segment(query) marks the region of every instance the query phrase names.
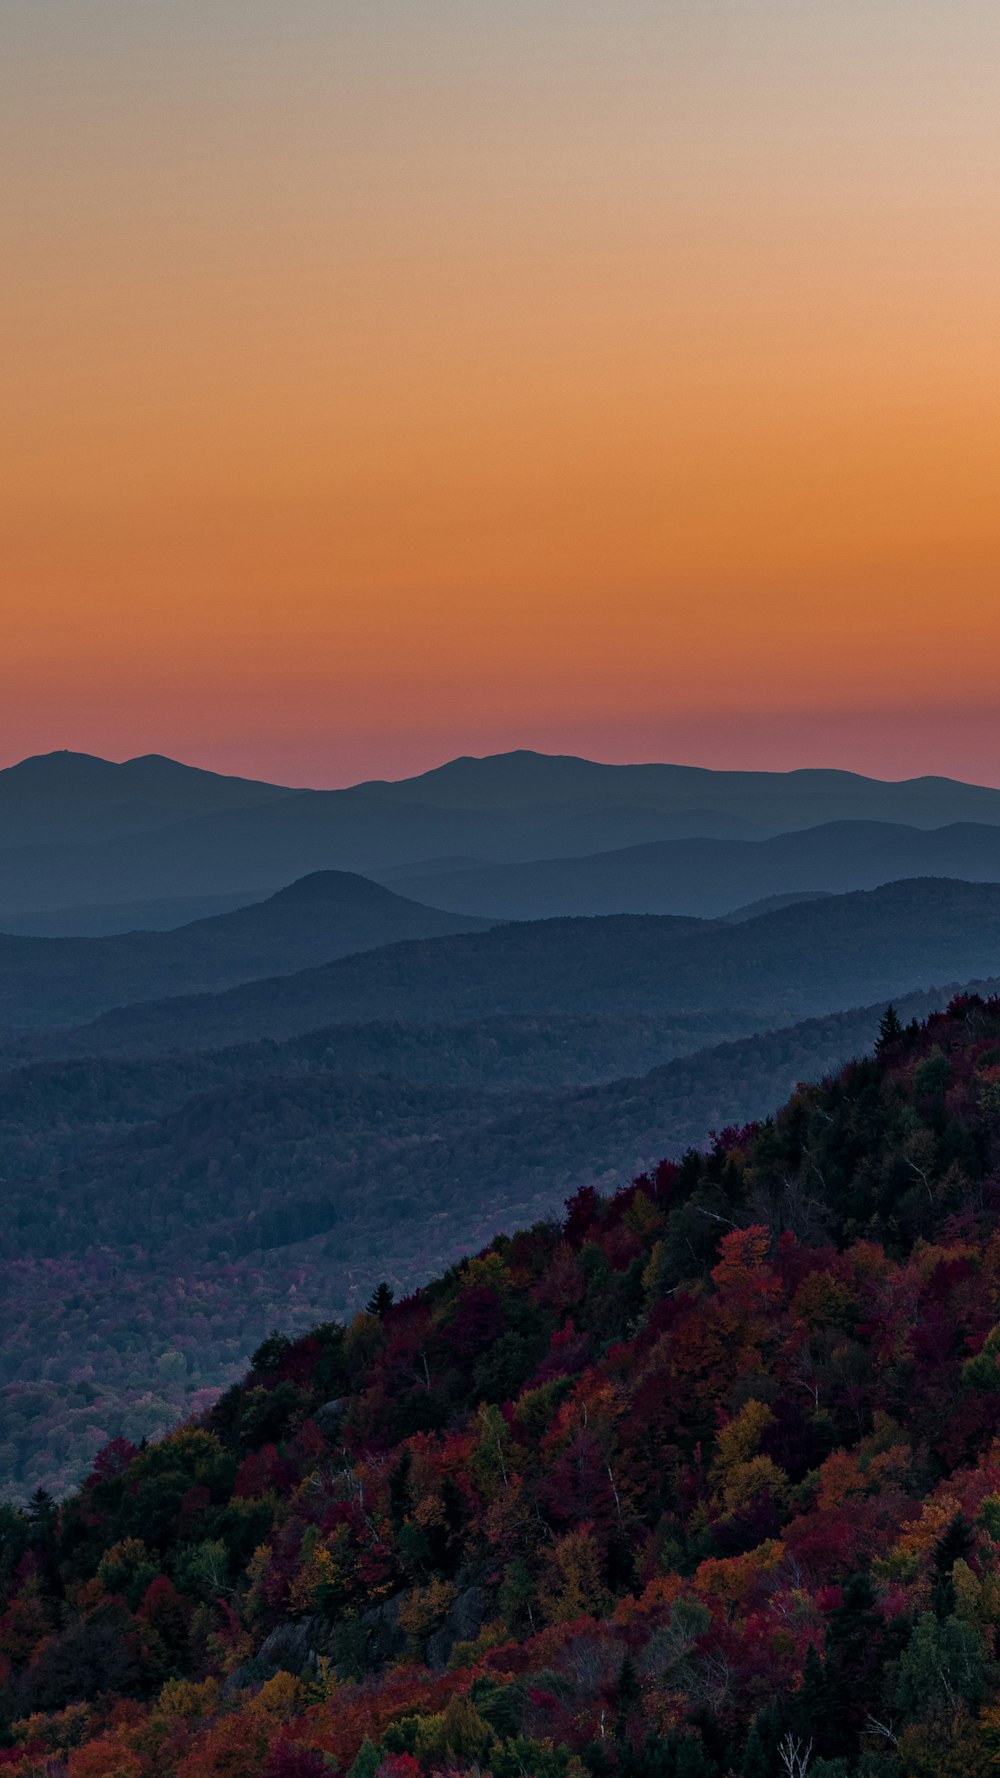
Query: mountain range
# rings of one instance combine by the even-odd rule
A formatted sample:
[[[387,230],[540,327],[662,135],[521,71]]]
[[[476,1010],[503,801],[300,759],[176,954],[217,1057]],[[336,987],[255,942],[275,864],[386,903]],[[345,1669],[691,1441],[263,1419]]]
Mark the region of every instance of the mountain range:
[[[440,938],[399,942],[289,975],[248,982],[218,994],[184,995],[117,1008],[75,1028],[26,1034],[0,1051],[0,1062],[72,1055],[151,1055],[186,1049],[207,1050],[262,1039],[282,1039],[326,1025],[392,1020],[413,1024],[563,1014],[627,1017],[697,1015],[739,1020],[739,1029],[772,1027],[936,984],[1000,974],[1000,884],[972,884],[944,879],[911,879],[867,891],[798,902],[738,923],[669,916],[627,915],[509,923]]]
[[[119,763],[77,752],[63,751],[28,758],[0,772],[0,849],[78,841],[87,842],[141,832],[221,810],[260,807],[289,793],[284,788],[189,767],[161,755],[147,755]]]
[[[252,980],[233,989],[119,1007],[86,1024],[22,1034],[0,1054],[0,1160],[7,1209],[0,1244],[7,1290],[0,1316],[0,1441],[11,1476],[65,1485],[81,1452],[108,1425],[147,1435],[237,1371],[248,1349],[276,1323],[293,1329],[361,1304],[374,1273],[406,1289],[503,1228],[549,1215],[576,1185],[622,1181],[660,1155],[704,1142],[712,1129],[767,1113],[800,1078],[835,1067],[871,1042],[888,996],[919,1017],[952,996],[951,984],[1000,975],[1000,886],[911,879],[871,891],[795,902],[732,922],[664,916],[619,916],[528,922],[390,943],[289,975]],[[243,913],[237,926],[304,914],[314,896],[328,912],[331,881],[321,876]],[[386,890],[348,878],[362,909],[397,905]]]
[[[882,822],[839,821],[759,840],[699,838],[655,842],[584,857],[476,867],[412,876],[397,872],[392,881],[401,892],[457,912],[485,914],[497,919],[535,919],[567,914],[653,913],[727,915],[747,903],[796,892],[842,892],[875,887],[902,877],[947,876],[973,881],[1000,882],[1000,827],[962,822],[929,830]]]
[[[719,772],[674,765],[614,766],[523,751],[480,759],[461,759],[400,782],[371,781],[341,790],[312,791],[228,778],[154,756],[118,764],[75,754],[42,755],[0,772],[0,921],[10,915],[23,933],[31,917],[61,909],[126,907],[133,922],[142,903],[267,893],[318,869],[339,869],[377,875],[459,859],[487,866],[579,858],[656,843],[708,841],[725,846],[838,823],[879,823],[920,829],[1000,826],[1000,791],[938,777],[888,783],[845,772],[814,770],[785,773]],[[797,887],[768,880],[730,903]],[[940,855],[919,869],[962,875],[963,867]],[[807,887],[864,887],[864,882],[808,881]],[[433,904],[436,875],[432,870],[423,897]]]
[[[920,1018],[964,984],[1000,979],[1000,792],[930,778],[893,786],[840,773],[729,774],[670,767],[610,767],[525,753],[453,763],[410,780],[316,793],[229,779],[155,758],[115,765],[71,755],[30,761],[0,776],[0,902],[23,927],[0,940],[0,1169],[4,1182],[0,1462],[12,1488],[40,1478],[63,1490],[106,1431],[150,1435],[234,1376],[272,1325],[295,1329],[363,1305],[374,1274],[406,1290],[503,1229],[554,1215],[567,1192],[608,1183],[772,1110],[801,1077],[831,1070],[872,1042],[888,999]]]

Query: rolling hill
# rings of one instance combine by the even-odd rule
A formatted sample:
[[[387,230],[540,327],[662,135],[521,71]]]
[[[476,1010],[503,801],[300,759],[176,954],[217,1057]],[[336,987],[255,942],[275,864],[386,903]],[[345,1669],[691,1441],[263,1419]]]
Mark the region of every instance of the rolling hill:
[[[289,793],[284,788],[262,782],[226,776],[185,765],[160,755],[147,755],[119,763],[79,752],[63,751],[30,757],[0,771],[0,849],[79,840],[87,842],[135,833],[225,809],[261,807]]]
[[[164,995],[208,991],[253,978],[301,970],[305,965],[405,939],[482,929],[483,921],[439,912],[350,873],[322,872],[301,880],[263,901],[164,932],[138,931],[102,938],[46,938],[0,935],[0,1024],[12,1028],[65,1023],[94,1016],[100,1009]]]
[[[77,1158],[86,1148],[116,1142],[135,1127],[164,1119],[197,1095],[247,1086],[274,1076],[389,1077],[415,1084],[500,1094],[561,1090],[643,1073],[667,1060],[754,1029],[753,1015],[721,1014],[612,1017],[586,1014],[525,1017],[509,1016],[462,1024],[375,1023],[331,1026],[283,1041],[265,1040],[211,1052],[181,1051],[154,1057],[91,1056],[31,1064],[0,1073],[0,1177],[34,1176]]]
[[[519,750],[483,758],[462,757],[402,782],[371,781],[356,787],[367,796],[453,809],[533,809],[547,815],[559,809],[578,816],[595,807],[629,807],[731,815],[760,829],[782,832],[840,820],[878,820],[931,828],[958,821],[996,822],[1000,817],[1000,790],[930,776],[896,782],[868,778],[852,772],[808,768],[784,772],[729,771],[668,764],[611,765],[580,758]]]
[[[572,915],[664,913],[716,917],[728,915],[744,905],[809,892],[843,893],[909,877],[932,876],[991,882],[1000,881],[1000,828],[982,824],[956,824],[926,831],[886,822],[837,822],[754,841],[700,837],[657,842],[584,857],[457,869],[411,877],[397,872],[393,883],[401,892],[454,910],[504,919],[538,919]]]
[[[597,1014],[603,1016],[721,1014],[773,1027],[942,982],[991,976],[1000,970],[1000,885],[916,878],[869,891],[799,903],[740,923],[694,921],[664,916],[625,916],[516,923],[449,937],[389,945],[293,975],[248,983],[230,991],[121,1008],[71,1032],[40,1033],[5,1050],[7,1063],[60,1055],[160,1054],[175,1049],[207,1050],[264,1038],[283,1038],[335,1023],[396,1020],[464,1022],[507,1015]]]

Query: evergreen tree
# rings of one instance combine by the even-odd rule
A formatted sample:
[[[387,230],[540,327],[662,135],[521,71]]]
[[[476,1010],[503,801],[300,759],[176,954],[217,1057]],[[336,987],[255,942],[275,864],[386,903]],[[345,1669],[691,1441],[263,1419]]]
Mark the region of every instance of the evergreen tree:
[[[394,1294],[390,1286],[383,1279],[373,1291],[365,1306],[368,1314],[381,1318],[394,1303]]]
[[[620,1742],[624,1741],[627,1735],[629,1719],[640,1701],[641,1690],[633,1661],[627,1652],[622,1661],[619,1677],[617,1695],[617,1708],[614,1732],[616,1740]]]
[[[382,1756],[378,1748],[367,1734],[359,1749],[347,1778],[374,1778],[382,1761]]]
[[[904,1033],[904,1029],[894,1006],[890,1003],[886,1008],[880,1022],[878,1036],[875,1047],[876,1054],[880,1056],[901,1039]]]
[[[968,1556],[974,1547],[975,1539],[973,1527],[963,1513],[958,1513],[952,1520],[935,1547],[933,1554],[935,1574],[931,1597],[932,1608],[939,1621],[943,1621],[955,1612],[955,1593],[953,1575],[955,1562]]]
[[[777,1752],[783,1726],[783,1714],[779,1705],[774,1703],[758,1713],[751,1728],[739,1770],[742,1778],[771,1778],[777,1771]]]
[[[827,1740],[826,1729],[830,1704],[828,1683],[822,1659],[815,1645],[810,1645],[803,1666],[802,1682],[792,1702],[792,1719],[795,1732],[801,1737],[812,1741],[819,1751],[825,1750]]]
[[[859,1702],[868,1696],[870,1679],[880,1662],[881,1622],[875,1609],[875,1598],[871,1582],[865,1573],[853,1575],[844,1587],[841,1604],[830,1615],[826,1632],[825,1689],[825,1750],[830,1757],[851,1756],[856,1753],[858,1734],[864,1719],[863,1707],[859,1710]]]
[[[54,1498],[44,1487],[39,1486],[30,1497],[27,1507],[27,1517],[34,1526],[47,1527],[54,1522],[57,1510]]]

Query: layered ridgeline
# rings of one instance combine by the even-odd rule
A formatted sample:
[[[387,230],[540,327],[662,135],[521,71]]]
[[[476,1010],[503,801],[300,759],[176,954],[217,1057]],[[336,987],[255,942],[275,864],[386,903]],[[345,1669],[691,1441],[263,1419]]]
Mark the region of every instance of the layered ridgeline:
[[[301,971],[306,966],[403,940],[482,930],[488,922],[433,909],[352,873],[324,871],[299,880],[265,900],[165,931],[134,931],[102,937],[54,937],[0,935],[0,1029],[26,1028],[90,1019],[105,1008],[172,995],[214,991],[257,978]]]
[[[612,1198],[581,1189],[563,1217],[501,1239],[395,1307],[383,1287],[347,1326],[329,1322],[293,1344],[278,1334],[260,1345],[249,1376],[196,1421],[142,1450],[118,1440],[103,1450],[79,1496],[3,1510],[4,1761],[14,1773],[67,1772],[69,1778],[319,1778],[331,1769],[363,1778],[490,1772],[501,1778],[766,1778],[774,1772],[817,1778],[987,1778],[1000,1747],[1000,1328],[1000,1002],[963,997],[921,1027],[884,1016],[877,1053],[824,1084],[800,1088],[773,1122],[723,1131],[709,1151],[659,1165]]]
[[[389,945],[275,980],[253,981],[222,994],[185,997],[122,1008],[72,1032],[44,1033],[0,1050],[0,1063],[54,1055],[154,1055],[177,1049],[210,1049],[262,1039],[285,1038],[330,1024],[393,1020],[414,1023],[565,1014],[607,1017],[710,1015],[721,1020],[720,1036],[865,1004],[925,986],[1000,973],[1000,885],[916,878],[866,892],[799,902],[737,923],[665,916],[616,916],[503,924],[458,936]],[[263,910],[246,909],[226,920],[248,919]]]
[[[692,914],[707,917],[731,914],[745,903],[806,892],[835,893],[871,888],[905,877],[949,877],[988,882],[1000,881],[1000,828],[980,823],[956,823],[929,831],[887,822],[841,821],[767,838],[691,837],[654,842],[581,857],[393,874],[393,886],[414,897],[452,910],[506,919],[630,913]]]
[[[115,905],[127,924],[164,924],[163,903],[234,894],[247,901],[315,870],[334,869],[395,876],[418,869],[421,876],[470,865],[581,857],[656,842],[749,842],[732,856],[749,874],[745,891],[733,881],[735,900],[680,910],[707,913],[799,887],[842,889],[864,887],[903,874],[994,875],[995,865],[988,828],[1000,826],[1000,791],[935,777],[890,784],[835,770],[780,773],[720,772],[666,765],[610,766],[579,759],[520,752],[483,759],[460,759],[400,783],[372,782],[337,791],[301,791],[218,776],[155,757],[116,764],[69,753],[46,756],[0,772],[0,926],[9,915],[23,932],[41,915],[40,931],[73,932],[57,910],[84,909],[78,931],[115,930]],[[916,846],[911,864],[896,850],[875,877],[863,852],[878,843],[877,833],[859,836],[858,874],[844,876],[846,836],[831,835],[822,868],[803,883],[760,876],[757,840],[832,823],[874,823],[892,847],[892,823],[916,830],[964,826],[927,853]],[[549,899],[534,912],[611,911],[607,904]],[[640,861],[619,861],[621,871],[638,880]],[[644,903],[642,911],[676,911],[661,899]],[[156,904],[149,921],[137,909],[144,900]],[[732,868],[719,853],[715,873]],[[574,867],[567,888],[584,876]]]
[[[738,926],[652,919],[547,923],[397,946],[243,991],[126,1010],[75,1032],[38,1035],[57,1049],[71,1040],[82,1053],[10,1064],[0,1078],[0,1163],[7,1209],[0,1240],[7,1286],[0,1304],[0,1460],[8,1493],[40,1480],[58,1491],[73,1484],[111,1429],[150,1434],[235,1374],[274,1322],[293,1330],[363,1303],[374,1272],[405,1291],[498,1232],[554,1212],[580,1184],[611,1186],[723,1126],[769,1113],[799,1081],[834,1069],[872,1043],[885,997],[906,997],[906,1017],[943,1005],[942,984],[1000,973],[1000,890],[951,883],[918,884],[779,910]],[[298,1034],[232,1043],[247,1030]]]
[[[58,1493],[75,1484],[111,1430],[155,1434],[235,1375],[275,1320],[292,1330],[363,1304],[373,1271],[408,1289],[501,1230],[555,1211],[575,1182],[625,1180],[643,1158],[780,1103],[797,1078],[837,1065],[872,1041],[881,1009],[869,1009],[675,1059],[645,1075],[581,1092],[526,1094],[483,1084],[536,1063],[586,1069],[599,1034],[570,1020],[415,1029],[345,1028],[281,1049],[289,1073],[252,1072],[258,1049],[135,1065],[90,1060],[7,1076],[3,1090],[2,1160],[8,1213],[1,1236],[6,1288],[0,1301],[0,1453],[6,1494],[21,1498],[40,1480]],[[384,1078],[377,1067],[382,1039],[423,1081]],[[690,1044],[692,1033],[645,1028],[645,1040],[675,1054]],[[371,1076],[337,1071],[346,1055],[363,1068],[366,1037],[375,1037]],[[925,994],[906,1004],[918,1013],[941,1001]],[[601,1040],[616,1046],[622,1037],[612,1021]],[[202,1091],[192,1093],[191,1068],[203,1071]]]

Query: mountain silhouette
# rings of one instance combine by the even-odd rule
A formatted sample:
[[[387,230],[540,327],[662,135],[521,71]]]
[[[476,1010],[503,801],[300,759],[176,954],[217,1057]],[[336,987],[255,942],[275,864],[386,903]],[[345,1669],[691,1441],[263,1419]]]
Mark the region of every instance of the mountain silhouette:
[[[31,757],[0,771],[0,848],[77,839],[85,841],[141,831],[223,809],[259,806],[289,793],[271,784],[213,773],[153,753],[118,763],[88,754],[64,750]]]
[[[957,823],[929,830],[885,822],[841,821],[754,841],[701,838],[658,842],[584,857],[476,867],[423,875],[395,874],[396,888],[435,905],[506,920],[626,913],[687,914],[708,917],[728,915],[748,903],[806,893],[846,893],[913,876],[949,876],[970,881],[1000,881],[1000,828],[982,823]]]
[[[479,759],[460,759],[400,782],[377,781],[338,790],[304,791],[222,777],[154,757],[115,765],[80,755],[46,755],[0,772],[0,919],[58,909],[233,894],[266,894],[316,869],[354,870],[375,877],[436,859],[472,858],[503,865],[561,858],[572,859],[654,843],[748,843],[837,822],[889,823],[919,829],[1000,824],[1000,791],[935,777],[888,783],[844,772],[739,773],[669,765],[613,765],[522,751]],[[797,885],[782,880],[741,894],[745,901]]]
[[[14,1028],[90,1019],[103,1008],[170,995],[217,990],[238,982],[288,973],[360,950],[408,939],[480,930],[485,923],[467,916],[439,913],[352,873],[320,872],[292,884],[266,900],[165,932],[131,932],[103,938],[39,938],[0,934],[0,1026]]]
[[[595,1014],[603,1017],[723,1014],[746,1029],[783,1025],[931,985],[1000,975],[1000,885],[963,883],[949,879],[913,879],[875,889],[803,902],[740,923],[631,915],[513,923],[443,937],[388,944],[293,974],[252,981],[228,990],[123,1007],[71,1032],[41,1033],[8,1051],[8,1060],[60,1055],[148,1055],[289,1037],[327,1025],[381,1020],[458,1022],[512,1015]]]

